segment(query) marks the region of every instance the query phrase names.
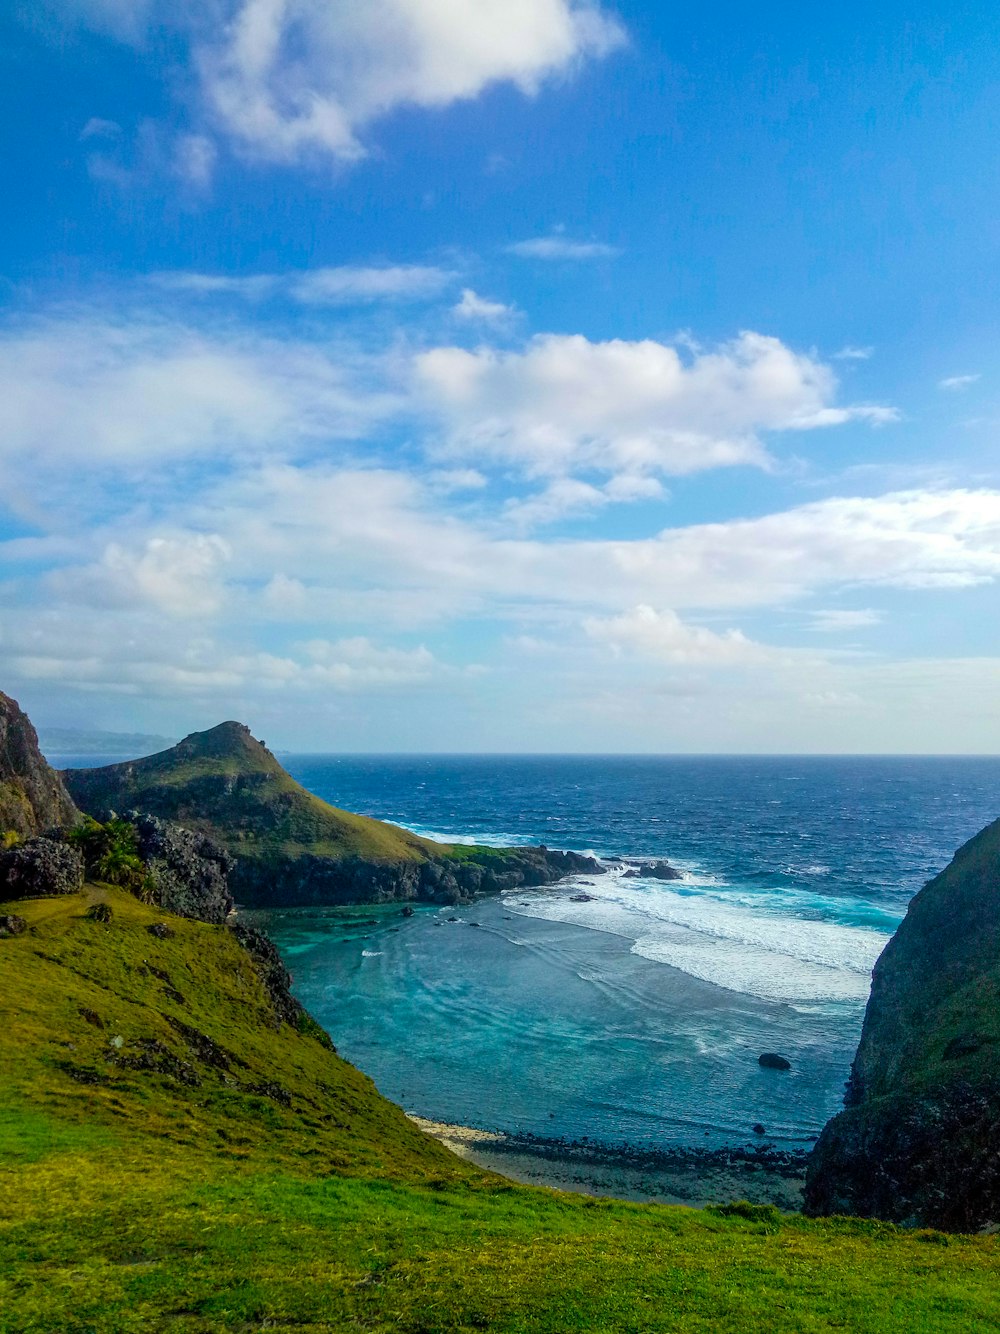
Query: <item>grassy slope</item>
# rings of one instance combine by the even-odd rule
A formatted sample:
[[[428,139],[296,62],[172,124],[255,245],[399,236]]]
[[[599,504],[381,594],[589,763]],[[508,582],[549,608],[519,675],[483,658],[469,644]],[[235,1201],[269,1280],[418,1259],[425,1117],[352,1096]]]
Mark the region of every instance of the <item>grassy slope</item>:
[[[83,896],[10,905],[32,923],[29,934],[0,941],[0,1331],[390,1330],[629,1331],[965,1331],[1000,1325],[997,1241],[905,1233],[883,1224],[784,1218],[760,1209],[752,1217],[596,1201],[514,1186],[467,1166],[424,1137],[359,1074],[306,1033],[275,1029],[267,1001],[244,955],[222,929],[172,918],[175,938],[160,942],[144,929],[161,915],[116,891],[91,889]],[[152,1039],[186,1076],[113,1066],[107,1057],[135,1055]],[[228,1073],[202,1058],[168,1021],[172,1016],[228,1051]],[[115,914],[108,926],[81,916],[93,897],[106,897]],[[290,1108],[238,1086],[274,1082],[291,1095]],[[106,1027],[87,1022],[80,1009],[96,1012]]]
[[[415,835],[396,826],[335,808],[307,791],[286,773],[274,756],[239,724],[228,723],[188,738],[171,749],[148,758],[94,770],[68,771],[65,778],[83,808],[92,812],[108,807],[126,810],[130,804],[211,835],[242,856],[299,856],[307,853],[332,858],[355,857],[375,863],[414,861],[450,855],[451,849]]]
[[[912,900],[905,918],[877,965],[856,1064],[866,1099],[900,1092],[927,1093],[959,1080],[980,1086],[996,1081],[1000,1030],[1000,820],[988,826],[957,851],[953,861]],[[966,1039],[970,1049],[958,1055],[950,1045],[957,1039]]]

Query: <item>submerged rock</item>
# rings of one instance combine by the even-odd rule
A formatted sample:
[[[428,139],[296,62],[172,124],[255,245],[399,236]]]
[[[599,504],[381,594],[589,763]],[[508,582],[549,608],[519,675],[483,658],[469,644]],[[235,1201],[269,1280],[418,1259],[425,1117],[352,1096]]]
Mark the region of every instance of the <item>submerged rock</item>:
[[[776,1070],[787,1071],[791,1069],[791,1063],[787,1059],[776,1053],[766,1052],[759,1055],[758,1062],[761,1067]]]

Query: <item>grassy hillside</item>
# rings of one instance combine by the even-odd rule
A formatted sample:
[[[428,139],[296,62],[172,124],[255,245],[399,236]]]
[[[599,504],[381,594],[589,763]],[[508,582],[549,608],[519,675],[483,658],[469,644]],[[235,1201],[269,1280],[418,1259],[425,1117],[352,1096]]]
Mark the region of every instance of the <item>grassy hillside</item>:
[[[170,917],[171,938],[158,939],[147,928],[165,916],[118,891],[89,887],[84,895],[4,905],[29,921],[27,933],[0,940],[0,1330],[111,1334],[120,1331],[404,1331],[712,1331],[966,1331],[1000,1326],[997,1240],[956,1238],[855,1221],[809,1221],[754,1207],[708,1212],[612,1203],[517,1187],[468,1166],[425,1137],[360,1074],[325,1047],[307,1023],[279,1026],[249,957],[225,929]],[[95,899],[111,906],[109,924],[85,916]]]
[[[898,1220],[931,1222],[940,1227],[971,1228],[1000,1221],[1000,1161],[996,1152],[1000,1120],[1000,820],[984,829],[957,852],[952,862],[912,900],[905,919],[876,964],[861,1040],[854,1062],[845,1110],[827,1125],[814,1152],[807,1181],[806,1204],[817,1212],[835,1208]]]
[[[355,858],[372,863],[405,863],[448,854],[449,849],[386,823],[340,810],[315,797],[289,776],[270,752],[241,724],[229,721],[202,733],[195,733],[167,751],[142,759],[91,770],[67,770],[66,781],[82,808],[92,813],[109,808],[121,811],[134,807],[213,836],[237,856],[259,858],[317,856],[333,859]]]

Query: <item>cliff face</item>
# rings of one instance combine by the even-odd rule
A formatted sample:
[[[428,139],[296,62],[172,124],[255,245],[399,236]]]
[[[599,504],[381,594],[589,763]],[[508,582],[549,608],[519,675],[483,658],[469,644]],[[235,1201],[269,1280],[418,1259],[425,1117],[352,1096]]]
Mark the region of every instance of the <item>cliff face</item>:
[[[0,691],[0,832],[12,831],[23,837],[29,837],[51,827],[71,825],[78,820],[79,814],[59,775],[51,769],[41,754],[35,729],[15,701]]]
[[[876,964],[870,1001],[842,1112],[828,1124],[816,1146],[807,1175],[806,1210],[814,1214],[849,1213],[968,1231],[1000,1220],[1000,941],[1000,820],[988,827],[959,850],[951,864],[914,898],[905,919]]]
[[[392,825],[331,807],[301,787],[244,725],[232,721],[192,736],[156,756],[97,769],[65,771],[67,785],[82,809],[100,819],[108,810],[143,812],[187,827],[222,845],[234,860],[229,884],[238,901],[251,906],[285,906],[413,900],[452,904],[475,894],[553,882],[577,871],[597,872],[602,868],[591,858],[539,848],[501,850],[461,848],[435,843]]]

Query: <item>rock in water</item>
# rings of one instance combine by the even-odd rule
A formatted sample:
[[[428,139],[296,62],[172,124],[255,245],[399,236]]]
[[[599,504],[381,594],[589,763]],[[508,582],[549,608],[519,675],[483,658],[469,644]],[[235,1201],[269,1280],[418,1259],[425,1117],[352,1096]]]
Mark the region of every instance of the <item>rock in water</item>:
[[[758,1059],[759,1065],[764,1068],[786,1071],[791,1070],[791,1063],[784,1057],[776,1053],[765,1052],[761,1054]]]
[[[48,764],[40,752],[36,730],[14,700],[0,692],[0,832],[11,831],[23,837],[35,836],[47,828],[74,825],[80,817],[60,777]]]
[[[914,898],[904,920],[875,966],[872,990],[842,1112],[827,1125],[815,1146],[807,1172],[805,1207],[810,1214],[846,1213],[969,1232],[1000,1221],[1000,1049],[1000,820],[987,828],[959,850],[951,864]]]

